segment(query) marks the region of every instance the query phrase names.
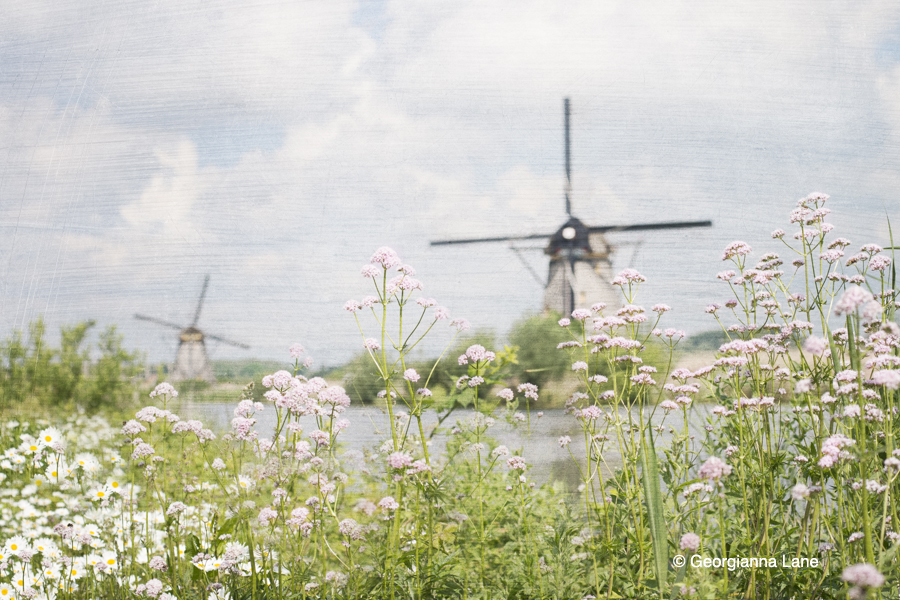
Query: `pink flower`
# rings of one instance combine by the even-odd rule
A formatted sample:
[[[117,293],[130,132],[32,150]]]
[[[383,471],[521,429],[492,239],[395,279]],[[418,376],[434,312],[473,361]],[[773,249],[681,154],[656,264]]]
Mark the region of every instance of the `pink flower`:
[[[295,343],[290,347],[289,351],[292,358],[299,359],[305,351],[304,347],[300,343]]]
[[[404,371],[404,375],[403,376],[406,380],[414,383],[420,381],[420,375],[413,369],[411,368]]]
[[[258,519],[259,523],[263,526],[268,526],[271,521],[277,518],[278,514],[275,510],[269,507],[265,507],[259,512]]]
[[[370,264],[380,264],[385,269],[389,269],[398,266],[401,262],[399,257],[395,251],[388,247],[382,247],[377,249],[370,259]]]
[[[629,268],[620,272],[612,281],[612,285],[622,286],[634,283],[646,282],[646,278],[637,271]]]
[[[359,302],[352,300],[347,301],[344,306],[344,310],[354,313],[360,310],[361,306]]]
[[[391,468],[398,469],[410,466],[412,464],[412,460],[411,456],[403,452],[397,452],[391,453],[386,460]]]
[[[653,306],[651,310],[660,314],[671,310],[671,307],[665,304],[657,304]]]
[[[866,563],[860,563],[846,568],[843,570],[841,578],[847,583],[864,588],[880,588],[885,582],[885,578],[874,565]]]
[[[699,536],[694,533],[687,533],[682,536],[679,547],[683,550],[691,552],[697,552],[700,546],[701,541]]]
[[[870,269],[878,271],[882,271],[889,267],[891,263],[891,259],[885,256],[880,255],[873,257],[869,264]]]
[[[378,341],[373,338],[367,338],[364,342],[364,348],[371,350],[379,350],[381,347]]]
[[[509,402],[513,400],[514,392],[508,388],[504,388],[499,391],[496,394],[498,397]]]
[[[741,241],[734,241],[725,248],[722,258],[723,261],[739,256],[744,256],[750,253],[752,249],[749,245]]]
[[[809,336],[804,343],[804,350],[809,353],[818,356],[822,356],[828,347],[827,340],[816,336]]]
[[[582,361],[578,361],[572,364],[572,370],[576,372],[588,371],[588,366],[586,362]]]
[[[397,510],[400,506],[398,502],[391,496],[387,496],[378,501],[378,507],[382,508],[384,511],[389,512]]]
[[[570,326],[571,322],[569,318],[562,318],[558,321],[558,325],[565,328]]]
[[[840,315],[851,314],[874,299],[871,293],[855,284],[845,291],[835,307],[835,314]]]
[[[673,410],[677,410],[680,406],[671,400],[667,400],[662,401],[659,406],[667,412],[669,412]]]
[[[715,480],[719,480],[724,477],[729,475],[732,471],[732,467],[717,457],[709,457],[706,461],[700,468],[698,474],[702,479]]]
[[[900,370],[880,370],[874,372],[872,375],[872,381],[877,385],[883,385],[892,390],[897,390],[900,386]]]
[[[587,309],[576,309],[571,313],[571,317],[576,320],[584,321],[586,319],[591,317],[591,311]]]
[[[450,326],[456,328],[460,332],[468,330],[470,326],[468,320],[461,318],[456,319],[452,320]]]
[[[379,274],[379,270],[372,265],[366,265],[362,267],[361,272],[362,275],[367,278],[376,278]]]
[[[507,465],[510,470],[517,470],[523,472],[527,469],[527,464],[523,458],[519,456],[511,456],[507,461]]]

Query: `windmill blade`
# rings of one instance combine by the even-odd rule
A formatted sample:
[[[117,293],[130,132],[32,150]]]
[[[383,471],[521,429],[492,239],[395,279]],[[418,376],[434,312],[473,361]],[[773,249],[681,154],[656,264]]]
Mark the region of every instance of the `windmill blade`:
[[[204,334],[205,338],[214,340],[237,347],[244,349],[250,349],[250,346],[245,344],[217,336],[216,335]]]
[[[708,220],[704,221],[665,222],[619,226],[600,226],[588,228],[589,233],[609,233],[633,231],[646,230],[678,229],[687,228],[712,227],[712,222]]]
[[[432,246],[447,245],[454,245],[480,243],[504,242],[508,241],[529,240],[543,239],[551,237],[554,234],[534,234],[522,236],[493,237],[485,238],[477,238],[433,241],[429,243]]]
[[[191,324],[191,327],[195,327],[199,319],[204,299],[207,291],[208,285],[211,276],[207,274],[205,277],[203,286],[197,307],[194,318]]]
[[[173,323],[156,318],[140,314],[135,314],[134,317],[139,320],[148,321],[156,324],[175,329],[181,331],[184,327]]]

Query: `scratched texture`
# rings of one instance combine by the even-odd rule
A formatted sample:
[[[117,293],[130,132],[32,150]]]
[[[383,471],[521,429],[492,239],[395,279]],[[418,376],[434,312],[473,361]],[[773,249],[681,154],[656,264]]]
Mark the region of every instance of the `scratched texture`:
[[[714,229],[617,235],[616,267],[634,266],[648,276],[642,303],[665,302],[675,307],[669,323],[695,333],[713,327],[702,306],[725,295],[714,279],[722,246],[740,238],[762,251],[776,247],[767,234],[782,225],[795,199],[817,190],[832,194],[833,220],[855,244],[887,241],[886,212],[899,225],[900,3],[755,0],[747,2],[597,1],[307,2],[3,0],[0,11],[0,335],[43,314],[51,326],[89,318],[119,326],[129,346],[146,351],[151,360],[171,360],[176,342],[171,332],[131,318],[136,311],[179,323],[190,321],[205,273],[212,275],[201,327],[251,345],[250,351],[212,344],[213,358],[282,358],[289,343],[301,340],[321,364],[336,364],[360,347],[343,301],[368,293],[358,269],[378,245],[391,245],[417,269],[428,294],[474,325],[503,332],[521,315],[540,307],[541,288],[507,247],[429,248],[429,239],[553,231],[564,219],[562,97],[572,98],[573,211],[591,225],[711,218]],[[542,276],[547,266],[539,249],[524,255]]]

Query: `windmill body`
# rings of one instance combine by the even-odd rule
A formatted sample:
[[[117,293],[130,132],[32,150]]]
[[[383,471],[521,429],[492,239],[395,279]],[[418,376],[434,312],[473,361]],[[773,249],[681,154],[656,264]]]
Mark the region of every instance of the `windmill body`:
[[[602,303],[612,308],[620,304],[620,295],[611,283],[613,276],[611,259],[614,249],[605,239],[604,233],[646,230],[677,229],[712,226],[711,221],[690,221],[651,223],[621,226],[588,226],[573,215],[571,197],[570,140],[570,107],[568,98],[564,100],[565,146],[565,207],[568,220],[552,234],[536,234],[487,238],[432,241],[431,246],[500,242],[508,242],[517,255],[520,249],[515,246],[516,242],[531,240],[548,239],[544,252],[549,258],[549,267],[546,282],[541,282],[544,287],[543,308],[545,312],[554,312],[567,315],[577,308],[588,308],[597,303]]]
[[[602,234],[590,234],[588,228],[574,216],[550,238],[550,242],[544,251],[550,258],[548,276],[544,291],[543,310],[569,315],[575,308],[588,308],[594,304],[600,302],[612,307],[617,305],[619,299],[616,291],[610,283],[612,276],[610,248]]]
[[[200,380],[215,383],[215,378],[207,352],[203,334],[200,330],[194,327],[187,327],[179,333],[179,344],[176,356],[174,368],[170,378],[171,381],[176,382],[191,380]]]
[[[193,321],[189,326],[185,327],[159,319],[139,314],[134,315],[136,319],[152,322],[169,328],[173,328],[179,331],[179,343],[173,370],[169,379],[174,382],[197,380],[215,383],[215,378],[208,355],[205,342],[207,338],[249,350],[249,346],[214,335],[206,335],[196,326],[199,319],[209,282],[208,274],[204,281],[203,287]]]

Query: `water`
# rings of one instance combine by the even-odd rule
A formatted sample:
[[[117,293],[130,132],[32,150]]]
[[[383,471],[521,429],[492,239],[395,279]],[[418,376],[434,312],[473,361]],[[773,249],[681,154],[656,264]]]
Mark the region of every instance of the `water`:
[[[530,428],[524,423],[514,426],[497,416],[495,425],[489,429],[487,434],[495,443],[486,442],[491,449],[497,444],[505,445],[514,453],[522,455],[531,466],[528,474],[539,483],[561,481],[574,490],[580,482],[578,469],[572,458],[573,454],[583,466],[585,462],[585,450],[582,431],[576,419],[562,409],[547,409],[540,418],[535,410],[531,413]],[[386,412],[375,406],[351,406],[341,415],[352,424],[337,437],[345,449],[363,450],[377,448],[391,435]],[[205,426],[217,431],[229,430],[236,402],[198,402],[184,401],[174,410],[183,418],[200,419]],[[475,411],[458,408],[442,425],[429,444],[429,451],[434,457],[444,451],[449,430],[457,423],[472,417]],[[657,410],[651,421],[654,426],[664,423],[667,429],[657,438],[657,447],[661,448],[669,444],[672,438],[671,427],[679,432],[683,430],[684,422],[680,411],[666,416],[662,410]],[[699,434],[713,405],[698,404],[688,410],[688,428],[691,433]],[[265,410],[255,415],[259,437],[271,437],[276,421],[274,407],[267,404]],[[615,442],[611,440],[605,453],[606,463],[613,469],[623,464]],[[437,413],[429,412],[424,415],[426,435],[437,421]],[[306,432],[317,429],[314,417],[301,417],[300,422]],[[573,439],[568,451],[558,445],[559,437],[567,435]],[[651,408],[644,408],[645,420],[650,418]],[[639,409],[635,408],[633,412],[635,419],[639,419]]]

